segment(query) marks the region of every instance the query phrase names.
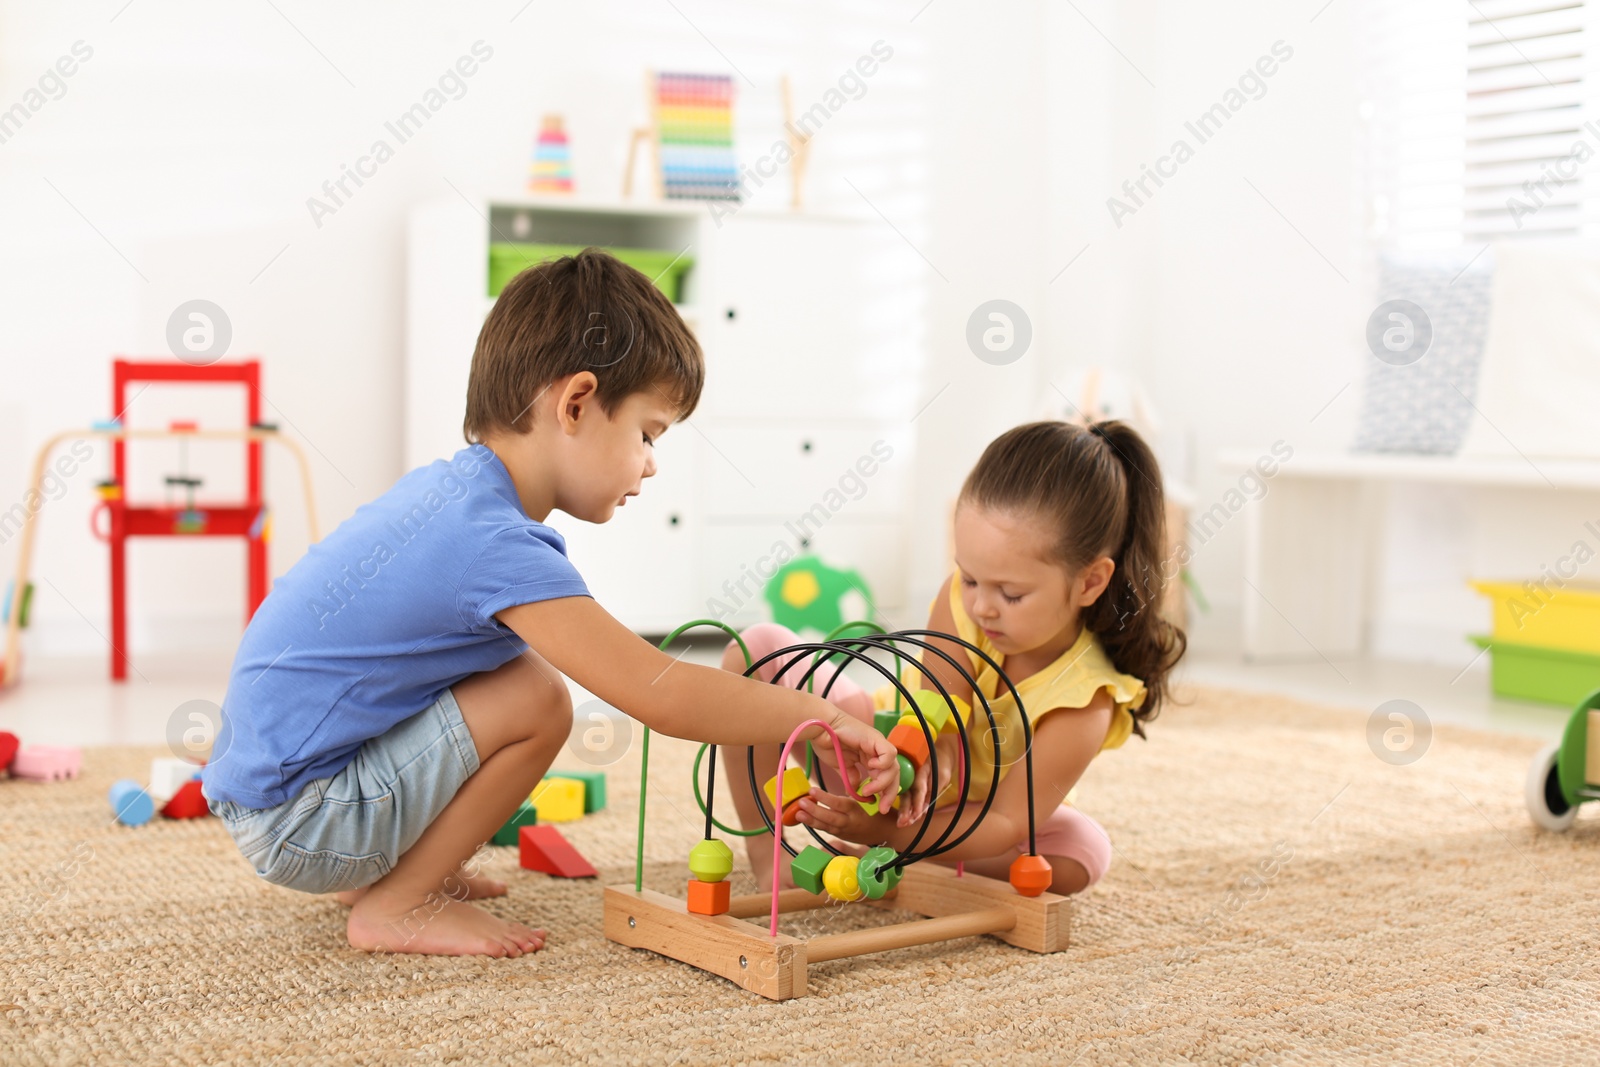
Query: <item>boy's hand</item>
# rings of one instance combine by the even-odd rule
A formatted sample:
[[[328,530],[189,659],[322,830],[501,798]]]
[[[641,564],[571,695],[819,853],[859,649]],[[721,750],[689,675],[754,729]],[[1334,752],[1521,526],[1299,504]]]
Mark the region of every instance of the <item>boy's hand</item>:
[[[939,780],[937,789],[930,789],[933,759],[926,761],[916,773],[911,787],[898,813],[897,826],[904,827],[920,820],[928,807],[942,793],[953,777],[958,755],[959,739],[955,734],[942,734],[936,739],[935,744],[939,766]]]
[[[820,732],[810,741],[818,759],[838,771],[841,778],[851,779],[856,792],[869,799],[882,793],[882,804],[887,805],[898,792],[898,775],[897,752],[881,734],[843,710],[830,704],[831,713],[825,720],[837,735],[849,768],[836,767],[833,747],[826,733]]]

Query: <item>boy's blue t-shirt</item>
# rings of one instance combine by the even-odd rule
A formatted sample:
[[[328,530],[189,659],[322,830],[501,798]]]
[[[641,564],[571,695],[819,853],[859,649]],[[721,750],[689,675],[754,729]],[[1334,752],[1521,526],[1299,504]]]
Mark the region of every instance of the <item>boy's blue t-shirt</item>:
[[[360,745],[434,703],[444,689],[473,674],[500,666],[528,648],[494,613],[519,604],[591,593],[567,557],[563,536],[525,514],[508,471],[493,451],[480,443],[404,475],[385,494],[360,508],[277,580],[246,629],[233,663],[212,761],[203,770],[203,794],[253,809],[273,807],[297,795],[307,782],[335,775],[352,760]]]

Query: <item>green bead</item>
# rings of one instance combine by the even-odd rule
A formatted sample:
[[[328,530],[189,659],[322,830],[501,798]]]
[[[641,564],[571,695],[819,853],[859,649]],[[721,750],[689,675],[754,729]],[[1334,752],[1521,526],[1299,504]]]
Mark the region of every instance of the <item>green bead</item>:
[[[915,775],[915,767],[905,755],[897,755],[897,761],[899,772],[899,788],[902,793],[909,791],[914,781]]]
[[[726,843],[717,839],[706,839],[699,842],[692,848],[689,859],[689,869],[696,879],[702,882],[714,883],[723,881],[731,872],[733,865],[732,851]]]
[[[883,845],[868,849],[861,859],[856,872],[858,884],[868,899],[880,899],[899,882],[901,871],[892,865],[898,858],[894,850]]]
[[[823,873],[832,857],[830,853],[815,845],[808,845],[791,861],[791,873],[796,886],[805,889],[814,894],[820,894],[824,890]]]
[[[874,716],[874,728],[880,733],[886,736],[896,725],[900,716],[898,711],[877,711]]]

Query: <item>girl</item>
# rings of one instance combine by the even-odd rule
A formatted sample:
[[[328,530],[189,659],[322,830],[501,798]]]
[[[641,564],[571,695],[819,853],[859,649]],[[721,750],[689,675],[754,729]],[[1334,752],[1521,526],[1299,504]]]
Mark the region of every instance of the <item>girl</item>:
[[[1053,893],[1078,893],[1103,877],[1111,857],[1110,839],[1094,820],[1064,801],[1095,755],[1143,732],[1169,694],[1168,675],[1186,647],[1185,634],[1159,615],[1164,585],[1164,505],[1159,465],[1143,439],[1127,424],[1109,420],[1088,427],[1047,420],[1015,427],[990,443],[958,493],[954,521],[955,566],[931,604],[926,629],[960,636],[999,662],[1018,690],[1032,728],[1037,852],[1051,863]],[[934,859],[1004,881],[1013,860],[1027,848],[1026,774],[1010,773],[1023,758],[1025,741],[1015,701],[989,665],[955,642],[928,639],[967,667],[988,699],[1000,737],[999,783],[992,808],[969,838]],[[932,823],[917,848],[929,846],[956,815],[954,773],[961,752],[953,721],[936,738],[940,781],[934,790],[926,761],[898,810],[872,816],[849,797],[814,787],[800,805],[800,821],[843,840],[841,852],[883,843],[900,851],[908,847],[935,792]],[[931,653],[907,673],[907,688],[937,688],[923,673],[937,677],[960,704],[971,747],[966,810],[948,841],[965,832],[977,816],[995,773],[992,729],[968,682]],[[869,694],[826,665],[814,674],[813,689],[846,711],[870,723],[874,710],[894,705],[892,685]],[[728,766],[735,803],[746,828],[763,825],[739,749]],[[754,660],[800,639],[783,626],[763,622],[741,633]],[[759,884],[770,889],[772,837],[748,837],[746,847]],[[756,747],[755,761],[761,781],[775,773],[780,746]],[[780,683],[795,687],[812,661],[808,655],[783,671]],[[728,670],[743,671],[744,659],[731,641],[721,661]],[[777,657],[758,671],[769,682],[790,657]],[[786,856],[782,859],[783,884],[792,885]]]

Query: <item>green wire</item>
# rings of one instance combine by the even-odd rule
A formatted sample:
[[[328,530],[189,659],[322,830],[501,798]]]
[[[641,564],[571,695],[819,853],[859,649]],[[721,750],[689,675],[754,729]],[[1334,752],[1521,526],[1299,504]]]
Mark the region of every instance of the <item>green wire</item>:
[[[642,878],[649,752],[650,728],[644,726],[641,765],[641,774],[635,872],[635,892],[642,892]],[[751,662],[748,648],[740,635],[726,624],[710,619],[696,619],[682,625],[675,629],[664,638],[658,647],[663,651],[684,632],[697,626],[706,625],[718,628],[729,634],[739,646],[744,657],[747,670]]]

